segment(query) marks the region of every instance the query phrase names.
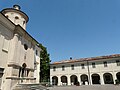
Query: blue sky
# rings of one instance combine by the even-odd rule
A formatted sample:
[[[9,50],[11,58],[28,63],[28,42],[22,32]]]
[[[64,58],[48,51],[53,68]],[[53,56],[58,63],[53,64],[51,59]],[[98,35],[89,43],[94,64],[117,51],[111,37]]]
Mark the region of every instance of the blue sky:
[[[19,4],[21,6],[21,10],[25,12],[29,17],[29,21],[27,25],[27,31],[37,40],[45,46],[50,54],[50,58],[52,62],[69,59],[71,57],[74,59],[78,58],[89,57],[99,56],[103,55],[118,54],[120,53],[120,0],[1,0],[0,3],[0,10],[5,9],[3,8],[11,7],[15,4]]]

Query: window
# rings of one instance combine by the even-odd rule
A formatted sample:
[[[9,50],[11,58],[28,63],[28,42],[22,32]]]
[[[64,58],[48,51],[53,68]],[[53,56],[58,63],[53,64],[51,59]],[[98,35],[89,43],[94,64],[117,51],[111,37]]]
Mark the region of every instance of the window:
[[[104,67],[107,67],[107,62],[105,61],[106,62],[102,62],[104,63]]]
[[[23,21],[23,26],[25,23],[25,21]]]
[[[74,65],[71,65],[71,70],[74,70]]]
[[[28,47],[25,43],[24,45],[24,49],[27,50],[28,48]]]
[[[19,19],[18,15],[17,17],[16,15],[15,19]]]
[[[65,69],[65,66],[62,66],[62,71],[66,70]]]
[[[117,67],[118,66],[120,66],[120,60],[116,60]]]
[[[84,64],[81,64],[81,68],[84,69],[85,69]]]
[[[54,65],[53,70],[54,71],[56,71],[56,67]]]
[[[38,51],[36,49],[36,55],[38,55]]]
[[[95,63],[92,63],[92,68],[96,68]]]

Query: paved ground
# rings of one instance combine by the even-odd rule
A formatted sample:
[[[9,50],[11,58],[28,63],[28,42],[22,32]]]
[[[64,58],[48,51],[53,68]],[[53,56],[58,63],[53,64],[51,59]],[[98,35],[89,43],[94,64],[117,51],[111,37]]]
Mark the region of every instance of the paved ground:
[[[120,85],[86,85],[88,86],[83,85],[81,86],[62,86],[56,87],[58,86],[50,87],[49,86],[49,90],[120,90]]]

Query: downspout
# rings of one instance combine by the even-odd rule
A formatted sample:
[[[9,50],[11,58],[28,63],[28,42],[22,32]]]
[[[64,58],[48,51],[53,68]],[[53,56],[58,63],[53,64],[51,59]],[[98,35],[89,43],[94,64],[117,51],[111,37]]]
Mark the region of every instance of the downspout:
[[[90,76],[90,74],[89,63],[87,59],[87,63],[88,73],[88,81],[89,85],[91,85]]]

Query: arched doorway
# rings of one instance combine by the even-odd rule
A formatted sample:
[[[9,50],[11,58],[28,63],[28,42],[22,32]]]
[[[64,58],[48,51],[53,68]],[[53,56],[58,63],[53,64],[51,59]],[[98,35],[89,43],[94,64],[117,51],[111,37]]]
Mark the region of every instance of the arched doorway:
[[[4,69],[2,68],[0,68],[0,89],[1,87],[3,74]]]
[[[107,84],[114,84],[113,79],[113,78],[112,74],[108,73],[106,73],[103,75],[104,81],[104,83]]]
[[[61,79],[62,85],[67,85],[67,77],[65,76],[61,76]]]
[[[82,85],[85,85],[86,81],[88,84],[88,76],[86,74],[82,74],[84,75],[81,75],[81,79]]]
[[[1,89],[2,79],[3,73],[0,73],[0,87]]]
[[[97,74],[92,74],[91,78],[92,76],[92,84],[100,84],[100,76]]]
[[[52,85],[58,85],[58,77],[57,76],[53,76],[52,79]]]
[[[72,84],[75,85],[78,83],[78,80],[76,75],[72,75],[70,78]]]
[[[119,71],[116,75],[117,78],[120,82],[120,73]]]

